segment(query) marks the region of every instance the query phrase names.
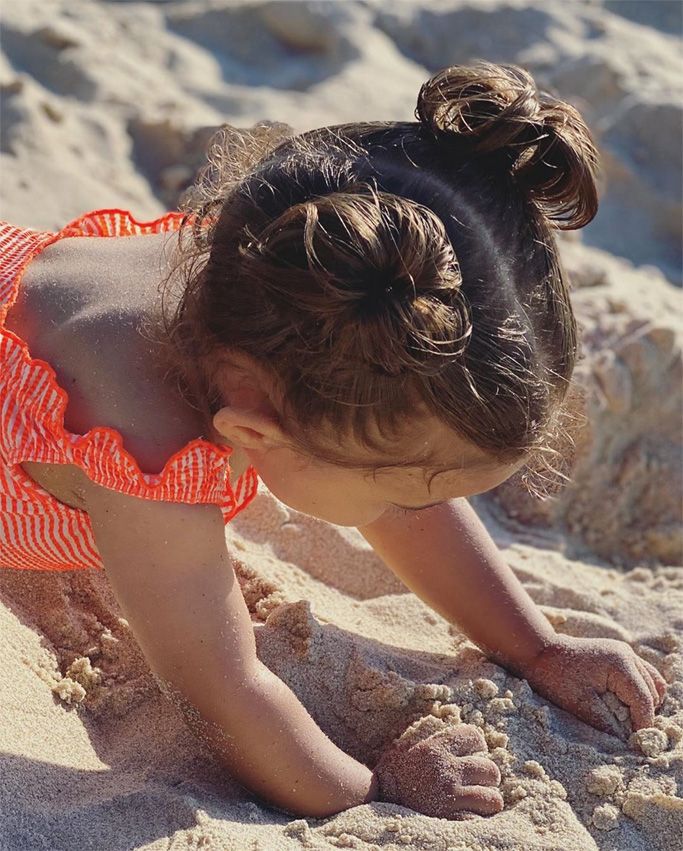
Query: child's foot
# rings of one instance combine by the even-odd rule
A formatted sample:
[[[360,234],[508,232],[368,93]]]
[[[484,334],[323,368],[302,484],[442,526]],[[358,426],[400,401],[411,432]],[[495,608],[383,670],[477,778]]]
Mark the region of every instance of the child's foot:
[[[375,768],[380,784],[380,800],[397,803],[429,816],[452,819],[460,819],[472,813],[490,815],[503,810],[503,799],[497,787],[501,779],[499,768],[488,756],[486,741],[480,729],[472,725],[461,724],[449,727],[413,744],[408,741],[396,740],[383,755]]]

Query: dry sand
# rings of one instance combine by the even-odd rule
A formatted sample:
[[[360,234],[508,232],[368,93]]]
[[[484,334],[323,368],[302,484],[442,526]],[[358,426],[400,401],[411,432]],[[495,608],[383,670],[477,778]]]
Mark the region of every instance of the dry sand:
[[[681,344],[680,139],[682,74],[679,3],[482,2],[356,3],[104,3],[25,0],[4,9],[0,60],[2,216],[19,224],[54,228],[95,206],[127,207],[139,218],[154,217],[170,207],[201,158],[202,129],[226,121],[243,127],[263,118],[288,122],[298,130],[350,120],[411,118],[418,87],[438,67],[475,58],[519,62],[580,107],[598,134],[607,167],[601,214],[582,234],[561,241],[585,342],[577,379],[586,392],[587,425],[578,437],[573,481],[552,504],[532,501],[512,482],[473,502],[509,563],[559,633],[622,638],[662,671],[670,688],[653,727],[624,742],[593,730],[534,694],[526,684],[487,660],[470,641],[400,584],[354,529],[335,527],[285,507],[262,486],[254,504],[225,530],[254,623],[259,657],[291,687],[333,742],[371,766],[386,745],[407,728],[416,739],[458,719],[480,727],[502,772],[505,810],[497,816],[457,822],[427,817],[393,804],[374,802],[321,820],[296,818],[267,807],[229,777],[192,736],[148,669],[102,572],[47,574],[0,569],[0,847],[1,851],[164,849],[367,849],[653,851],[678,848],[683,829],[683,561],[681,539]]]

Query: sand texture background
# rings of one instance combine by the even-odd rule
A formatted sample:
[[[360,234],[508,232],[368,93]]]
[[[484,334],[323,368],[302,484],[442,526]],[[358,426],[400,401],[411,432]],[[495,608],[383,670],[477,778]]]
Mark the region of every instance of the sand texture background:
[[[171,209],[202,159],[208,129],[224,121],[246,128],[263,119],[285,121],[298,130],[353,120],[411,119],[419,87],[436,69],[478,58],[517,62],[582,110],[605,157],[601,210],[589,228],[560,240],[584,341],[576,379],[586,392],[587,424],[578,436],[572,483],[551,503],[534,502],[513,481],[473,501],[499,547],[542,611],[561,634],[622,638],[662,671],[670,686],[653,728],[625,741],[597,732],[535,695],[526,683],[486,660],[477,648],[394,577],[357,532],[304,516],[278,502],[261,483],[257,501],[225,530],[255,627],[259,657],[292,688],[332,741],[371,766],[383,748],[413,723],[415,737],[459,719],[481,726],[502,773],[506,809],[497,816],[458,822],[429,818],[397,805],[373,802],[321,820],[297,818],[268,807],[232,780],[186,729],[178,709],[160,692],[102,573],[45,574],[0,569],[0,850],[5,851],[187,851],[191,849],[429,849],[435,851],[673,851],[683,835],[683,566],[681,522],[681,115],[682,111],[681,4],[677,2],[282,2],[229,3],[225,0],[148,3],[25,0],[4,4],[0,60],[2,217],[23,225],[56,229],[90,208],[123,206],[141,220]]]

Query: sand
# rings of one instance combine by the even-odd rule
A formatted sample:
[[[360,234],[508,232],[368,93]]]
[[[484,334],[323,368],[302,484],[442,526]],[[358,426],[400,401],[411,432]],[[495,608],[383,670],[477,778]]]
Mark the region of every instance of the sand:
[[[244,128],[263,118],[288,122],[298,130],[355,119],[410,119],[418,87],[437,67],[478,57],[519,62],[580,107],[598,135],[606,164],[601,210],[594,224],[560,242],[584,339],[576,383],[586,392],[585,426],[578,435],[571,482],[551,503],[532,500],[514,480],[472,502],[521,582],[559,633],[623,639],[660,670],[670,685],[653,727],[630,737],[623,706],[624,741],[598,732],[534,694],[527,684],[492,663],[459,631],[403,586],[355,530],[330,525],[283,506],[262,484],[256,502],[225,529],[264,663],[291,687],[326,734],[352,756],[372,766],[396,736],[413,743],[463,722],[479,727],[501,772],[505,809],[493,817],[451,822],[387,802],[373,802],[324,819],[300,818],[272,809],[231,778],[184,724],[179,709],[152,675],[102,572],[75,572],[58,575],[0,569],[0,847],[1,851],[165,849],[365,849],[656,851],[675,848],[683,830],[683,549],[681,533],[681,110],[680,3],[461,2],[434,0],[412,3],[105,3],[25,0],[4,9],[0,59],[2,216],[22,225],[53,228],[96,206],[127,207],[139,218],[153,218],[172,206],[202,158],[207,129],[225,121]]]

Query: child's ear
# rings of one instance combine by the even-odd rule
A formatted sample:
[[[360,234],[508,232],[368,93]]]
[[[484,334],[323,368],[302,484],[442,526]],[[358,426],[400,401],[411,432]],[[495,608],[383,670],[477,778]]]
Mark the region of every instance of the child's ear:
[[[225,405],[213,416],[213,426],[232,445],[236,444],[244,448],[259,451],[263,451],[275,448],[287,443],[286,436],[280,426],[274,411],[270,413],[255,409],[242,409]]]

